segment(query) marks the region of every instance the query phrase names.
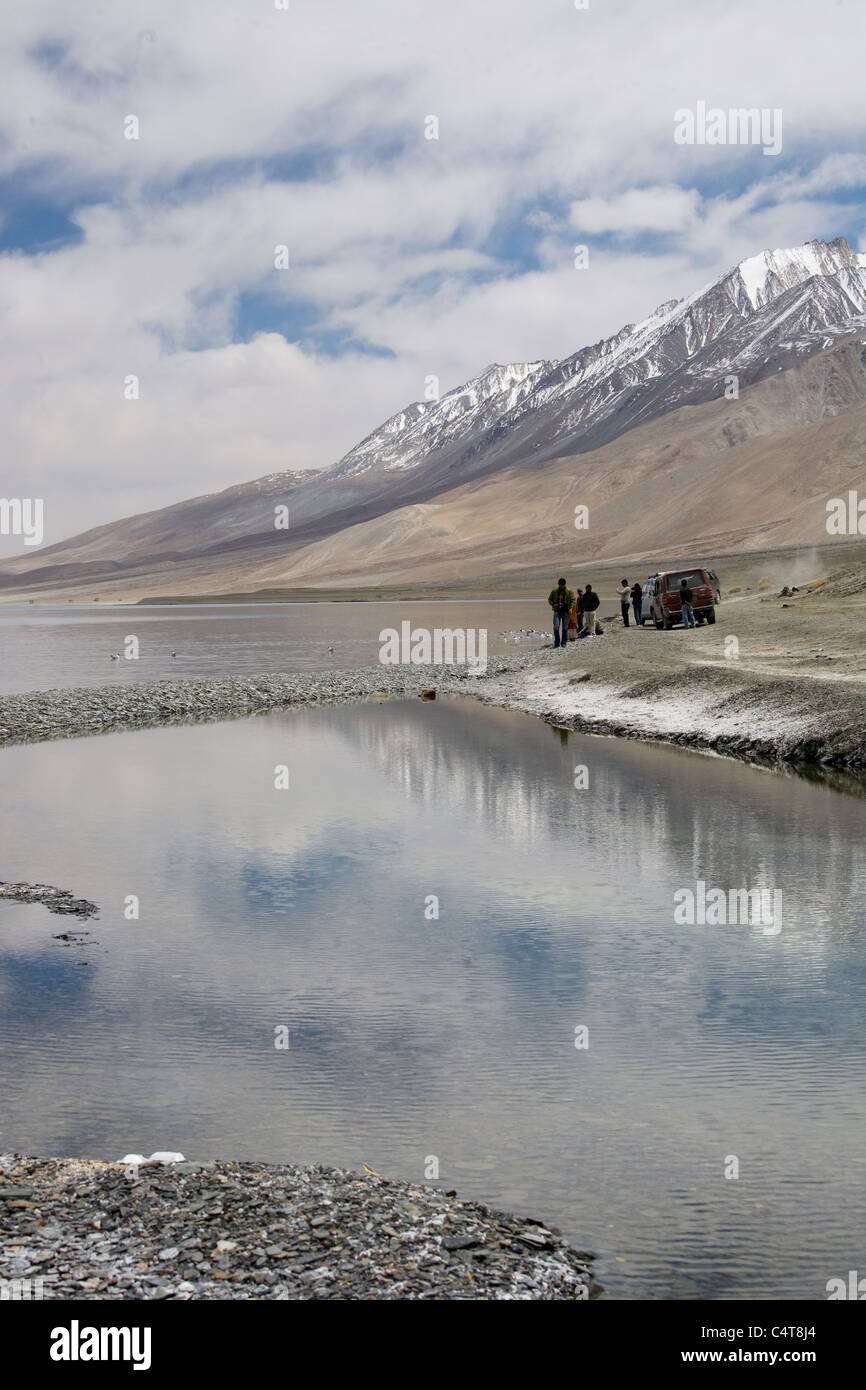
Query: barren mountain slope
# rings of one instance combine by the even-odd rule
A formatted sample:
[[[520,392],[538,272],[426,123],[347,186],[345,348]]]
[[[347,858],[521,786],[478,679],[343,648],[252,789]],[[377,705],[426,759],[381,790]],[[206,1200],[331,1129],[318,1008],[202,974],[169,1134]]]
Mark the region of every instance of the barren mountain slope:
[[[239,552],[232,560],[222,553],[172,563],[156,560],[145,574],[121,573],[64,589],[64,595],[136,600],[149,594],[227,593],[265,588],[325,587],[332,589],[466,578],[543,565],[631,556],[661,557],[691,549],[705,554],[826,543],[827,499],[855,489],[866,498],[866,348],[859,337],[762,382],[735,400],[722,399],[672,412],[595,451],[527,469],[516,467],[455,489],[428,502],[401,508],[284,555]],[[589,508],[588,529],[574,529],[575,506]],[[47,595],[51,588],[38,589],[30,585],[7,593]]]
[[[384,423],[331,468],[311,476],[278,474],[105,527],[0,565],[0,597],[12,602],[26,591],[39,595],[201,593],[290,586],[401,582],[519,567],[578,543],[583,555],[602,557],[690,545],[802,544],[823,537],[826,497],[856,484],[863,455],[858,407],[866,397],[863,341],[866,334],[866,260],[840,239],[754,256],[686,299],[661,305],[650,317],[561,361],[495,365],[438,401],[415,402]],[[590,530],[576,534],[571,521],[575,504],[590,506]],[[291,507],[290,529],[274,528],[274,506],[283,501]],[[723,396],[731,373],[739,380],[739,400]]]

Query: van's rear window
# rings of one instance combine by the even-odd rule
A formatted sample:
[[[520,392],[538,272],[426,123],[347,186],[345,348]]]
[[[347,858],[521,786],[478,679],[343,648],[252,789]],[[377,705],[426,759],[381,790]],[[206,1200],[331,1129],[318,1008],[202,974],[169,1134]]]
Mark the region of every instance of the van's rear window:
[[[689,587],[693,588],[706,585],[706,580],[704,576],[701,572],[694,571],[692,572],[680,572],[668,574],[666,578],[666,587],[668,591],[680,589],[682,580],[686,579]]]

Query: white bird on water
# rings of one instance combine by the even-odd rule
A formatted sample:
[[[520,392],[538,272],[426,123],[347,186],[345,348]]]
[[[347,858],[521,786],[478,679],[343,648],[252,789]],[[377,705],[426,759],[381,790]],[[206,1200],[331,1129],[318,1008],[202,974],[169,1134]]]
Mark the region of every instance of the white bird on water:
[[[110,657],[111,661],[116,661],[120,659],[120,653],[113,653]]]
[[[175,658],[178,656],[177,655],[176,651],[172,651],[170,654],[171,658]]]

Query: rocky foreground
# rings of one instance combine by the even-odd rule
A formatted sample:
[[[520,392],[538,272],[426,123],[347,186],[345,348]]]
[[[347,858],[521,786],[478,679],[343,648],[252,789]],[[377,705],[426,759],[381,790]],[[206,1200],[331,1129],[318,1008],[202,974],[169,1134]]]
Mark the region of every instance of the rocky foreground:
[[[119,1163],[0,1155],[0,1280],[30,1280],[9,1295],[59,1299],[474,1300],[586,1300],[602,1290],[591,1282],[591,1256],[574,1251],[557,1231],[533,1220],[499,1212],[430,1187],[324,1167],[270,1166],[246,1162],[169,1162]]]

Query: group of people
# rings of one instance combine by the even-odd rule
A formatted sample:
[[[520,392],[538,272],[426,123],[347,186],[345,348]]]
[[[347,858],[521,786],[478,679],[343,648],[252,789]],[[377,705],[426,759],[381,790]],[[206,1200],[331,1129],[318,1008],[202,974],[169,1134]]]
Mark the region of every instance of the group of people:
[[[599,596],[589,583],[575,592],[568,588],[565,578],[559,578],[556,588],[549,593],[548,602],[553,612],[554,648],[565,647],[568,641],[603,633],[596,615],[600,602]],[[643,627],[642,604],[643,591],[639,581],[630,587],[627,579],[623,577],[618,594],[620,602],[623,626],[630,627],[630,607],[633,612],[636,626]],[[681,580],[680,594],[683,626],[687,628],[696,626],[693,604],[694,594],[686,577]]]
[[[576,593],[567,587],[565,578],[560,578],[555,589],[551,591],[548,600],[553,612],[554,648],[565,647],[568,641],[593,635],[601,631],[596,616],[601,601],[589,582],[583,589],[578,588]]]
[[[629,602],[633,609],[636,626],[641,627],[643,623],[642,614],[642,601],[643,591],[641,585],[637,582],[630,588],[627,579],[622,578],[619,594],[623,623],[625,627],[629,627]]]
[[[575,592],[568,588],[565,578],[559,578],[557,585],[548,596],[548,602],[553,612],[554,648],[565,647],[568,641],[603,633],[597,618],[600,599],[590,583]],[[623,578],[619,593],[623,623],[627,628],[630,624],[629,607],[633,609],[635,622],[638,627],[642,626],[642,589],[639,582],[630,587],[627,580]]]

